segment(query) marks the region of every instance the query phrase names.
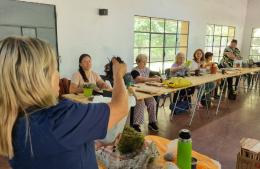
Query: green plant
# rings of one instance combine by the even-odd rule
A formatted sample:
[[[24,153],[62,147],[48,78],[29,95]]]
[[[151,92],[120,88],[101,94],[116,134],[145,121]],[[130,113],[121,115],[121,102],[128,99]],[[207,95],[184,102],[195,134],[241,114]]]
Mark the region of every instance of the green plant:
[[[83,86],[83,88],[92,88],[93,89],[97,87],[96,84],[92,83],[85,83]]]
[[[191,66],[192,62],[193,61],[187,60],[189,61],[186,61],[185,65],[184,63],[185,67],[189,68]]]
[[[132,128],[128,126],[126,126],[123,132],[120,140],[118,146],[118,150],[123,154],[132,153],[142,149],[144,142],[144,136],[143,134],[136,131]]]

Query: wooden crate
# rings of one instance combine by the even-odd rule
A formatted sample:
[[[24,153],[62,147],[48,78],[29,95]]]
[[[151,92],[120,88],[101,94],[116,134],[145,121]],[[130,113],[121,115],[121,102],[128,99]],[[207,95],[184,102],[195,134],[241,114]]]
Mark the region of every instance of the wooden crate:
[[[237,158],[237,160],[236,169],[260,169],[260,161],[258,160],[251,159],[246,157],[240,155],[242,154],[238,153]]]

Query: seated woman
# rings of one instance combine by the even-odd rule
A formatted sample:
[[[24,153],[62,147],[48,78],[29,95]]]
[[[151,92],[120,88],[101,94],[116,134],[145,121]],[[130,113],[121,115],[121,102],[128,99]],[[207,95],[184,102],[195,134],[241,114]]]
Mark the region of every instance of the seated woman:
[[[94,90],[98,91],[100,89],[110,89],[110,86],[102,80],[100,76],[98,74],[91,70],[92,66],[92,60],[90,55],[86,54],[82,54],[79,59],[79,68],[78,72],[74,73],[71,80],[70,89],[70,93],[82,93],[83,91],[83,87],[84,83],[92,83],[96,85],[97,85],[98,88]]]
[[[154,131],[158,131],[158,127],[156,123],[156,102],[154,98],[153,97],[142,100],[138,100],[136,106],[134,110],[134,119],[133,128],[137,131],[141,132],[140,125],[143,124],[144,120],[144,111],[146,105],[147,109],[149,116],[149,123],[148,127],[149,129]],[[149,77],[150,71],[150,69],[146,67],[147,60],[147,56],[143,54],[139,54],[136,59],[137,66],[132,70],[131,74],[133,78],[135,83],[142,83],[152,81],[161,82],[161,78],[157,76],[153,77]]]
[[[127,116],[128,112],[128,95],[124,83],[122,79],[127,69],[125,64],[121,64],[114,60],[114,77],[115,85],[113,89],[113,95],[110,103],[94,103],[84,104],[76,103],[70,100],[65,99],[58,101],[59,89],[59,74],[57,70],[57,60],[51,45],[38,39],[28,38],[9,37],[0,41],[0,66],[3,72],[10,72],[8,73],[0,73],[0,98],[1,102],[0,107],[0,156],[8,157],[12,169],[76,169],[89,168],[94,169],[98,168],[95,153],[94,140],[102,139],[106,136],[107,130],[113,128],[119,121]]]
[[[193,58],[191,66],[191,70],[193,71],[197,70],[201,68],[205,68],[204,59],[205,61],[204,53],[202,49],[198,49],[194,52],[193,57]]]
[[[180,52],[181,53],[177,53],[176,57],[175,62],[171,67],[170,72],[170,76],[185,76],[187,71],[187,68],[184,66],[185,56],[184,54]]]
[[[214,64],[212,60],[213,58],[213,53],[211,52],[206,52],[205,55],[205,67],[208,69],[210,69],[212,65],[213,64]]]
[[[210,72],[211,67],[215,64],[212,60],[213,58],[213,53],[211,52],[206,52],[205,55],[205,66]],[[216,85],[214,93],[214,96],[212,96],[216,99],[219,99],[220,96],[218,94],[218,89],[221,82],[221,80],[217,80],[219,81],[216,81]]]
[[[181,53],[177,53],[176,57],[175,62],[170,69],[170,75],[171,77],[178,76],[185,76],[188,70],[188,68],[184,66],[185,56],[184,54],[180,52]],[[191,98],[186,96],[193,94],[195,89],[196,88],[192,87],[184,90],[180,90],[179,96],[180,100],[184,101],[187,100],[189,101],[188,104],[191,103]],[[178,93],[177,91],[174,95],[173,100],[173,105],[175,105],[175,103],[177,100]],[[174,112],[172,112],[176,114],[178,113]],[[170,106],[173,108],[175,107]],[[189,105],[186,106],[189,107]],[[179,100],[178,101],[179,103]]]
[[[109,63],[108,63],[104,66],[104,70],[105,74],[104,79],[110,82],[111,86],[115,85],[114,84],[113,76],[112,61],[113,60],[110,60]],[[134,82],[133,81],[133,77],[132,79],[131,72],[130,74],[129,72],[125,74],[124,79],[123,77],[126,87],[130,87]],[[119,57],[112,57],[115,59],[118,61],[120,62],[118,63],[124,63],[124,61]]]
[[[204,53],[202,49],[198,49],[194,52],[193,57],[193,59],[191,67],[191,70],[198,70],[202,68],[206,68],[207,64],[205,64],[205,58]],[[215,82],[208,82],[210,83],[206,83],[205,86],[203,93],[202,93],[197,97],[202,98],[201,100],[204,100],[202,104],[202,102],[199,103],[199,107],[201,107],[206,106],[205,99],[203,99],[205,97],[205,93],[209,93],[214,90],[216,85],[215,86]]]

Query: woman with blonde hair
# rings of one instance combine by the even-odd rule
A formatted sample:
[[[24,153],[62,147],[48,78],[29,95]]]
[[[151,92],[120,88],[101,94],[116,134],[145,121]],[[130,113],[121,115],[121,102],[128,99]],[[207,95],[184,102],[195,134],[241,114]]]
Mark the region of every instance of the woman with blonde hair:
[[[185,89],[175,92],[173,98],[172,103],[170,107],[173,110],[175,110],[174,114],[179,114],[187,111],[186,108],[189,108],[189,104],[191,104],[191,99],[190,94],[191,96],[194,92],[195,88],[193,87]],[[171,77],[178,76],[186,76],[188,69],[185,65],[184,63],[185,59],[185,54],[181,52],[180,52],[176,54],[175,63],[174,62],[170,69],[170,75]],[[186,107],[184,109],[178,108],[178,105],[183,105],[181,106]],[[175,108],[175,102],[177,102],[176,106]],[[179,98],[177,101],[178,96],[179,94]]]
[[[187,69],[184,64],[185,58],[185,57],[184,53],[180,52],[176,54],[175,63],[171,66],[170,71],[170,73],[171,71],[170,76],[185,76],[186,74]]]
[[[56,58],[49,44],[38,39],[30,38],[10,37],[0,41],[0,146],[0,155],[10,158],[10,164],[13,169],[60,169],[71,168],[69,169],[97,168],[94,146],[94,140],[104,138],[108,128],[112,128],[117,122],[127,115],[128,109],[127,93],[122,78],[126,71],[126,65],[120,64],[114,59],[113,62],[115,84],[111,103],[83,104],[75,103],[69,100],[58,101],[57,99],[59,92],[59,74],[57,70]]]

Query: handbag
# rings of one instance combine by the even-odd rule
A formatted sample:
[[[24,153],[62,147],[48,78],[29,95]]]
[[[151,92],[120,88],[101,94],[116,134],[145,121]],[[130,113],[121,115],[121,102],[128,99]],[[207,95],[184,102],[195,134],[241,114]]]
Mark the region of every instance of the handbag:
[[[169,105],[171,111],[175,110],[173,111],[175,112],[172,113],[176,114],[180,114],[185,113],[189,110],[189,102],[186,98],[186,100],[181,100],[177,101],[176,106],[176,108],[175,105],[175,103],[171,103],[170,106]],[[174,110],[174,106],[175,108]]]

